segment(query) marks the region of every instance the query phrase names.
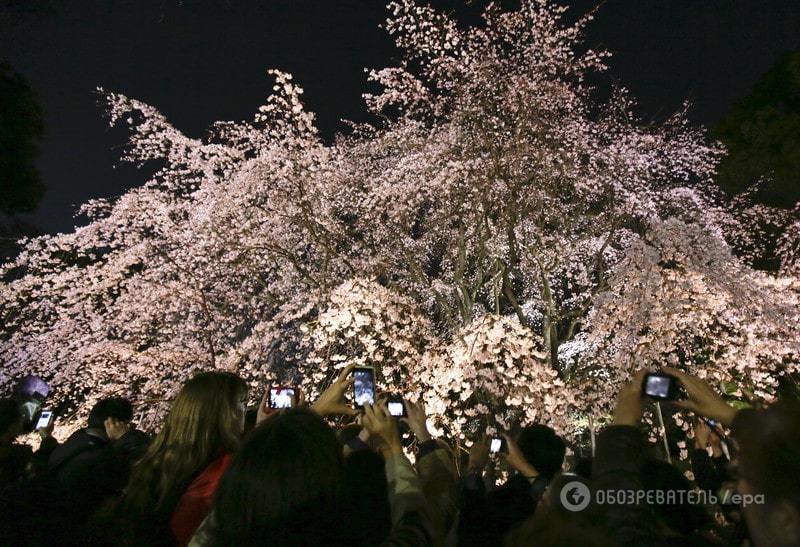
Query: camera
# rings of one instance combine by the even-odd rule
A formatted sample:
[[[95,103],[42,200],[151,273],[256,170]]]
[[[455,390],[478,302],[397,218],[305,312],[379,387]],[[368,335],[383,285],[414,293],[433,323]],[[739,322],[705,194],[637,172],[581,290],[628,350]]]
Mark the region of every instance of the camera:
[[[678,397],[678,393],[680,385],[678,380],[674,376],[664,373],[649,373],[644,376],[642,390],[643,394],[654,399],[663,400],[676,400]]]

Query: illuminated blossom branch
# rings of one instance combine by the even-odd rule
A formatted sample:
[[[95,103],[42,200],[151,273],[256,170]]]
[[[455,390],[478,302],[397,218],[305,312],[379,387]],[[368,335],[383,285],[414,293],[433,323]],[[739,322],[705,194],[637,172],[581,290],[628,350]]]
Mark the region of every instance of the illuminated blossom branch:
[[[160,167],[148,182],[113,201],[92,200],[81,209],[89,222],[72,233],[29,239],[19,257],[0,268],[2,389],[29,371],[51,380],[65,406],[108,393],[131,393],[138,401],[166,400],[188,375],[204,367],[239,370],[259,391],[267,381],[300,381],[311,395],[348,360],[376,364],[387,387],[426,396],[436,426],[459,436],[473,429],[483,408],[497,426],[517,418],[546,418],[563,430],[577,411],[606,408],[618,383],[640,364],[670,359],[720,378],[737,379],[755,396],[770,396],[778,379],[797,365],[797,314],[796,239],[790,229],[780,245],[787,264],[783,278],[759,273],[731,253],[726,240],[745,241],[749,223],[719,199],[711,181],[722,150],[687,120],[685,107],[659,125],[638,120],[626,89],[617,89],[604,101],[587,82],[590,74],[605,70],[608,53],[580,46],[589,15],[568,26],[563,20],[565,9],[543,0],[524,0],[517,12],[488,7],[484,25],[466,28],[435,10],[405,0],[390,2],[386,28],[404,53],[399,65],[369,72],[382,91],[364,96],[374,124],[353,124],[351,133],[324,144],[290,74],[272,70],[273,92],[250,122],[216,122],[203,140],[185,137],[151,106],[115,93],[106,93],[111,123],[128,123],[133,135],[123,159],[139,164],[158,160]],[[695,338],[710,329],[714,339],[700,344]]]

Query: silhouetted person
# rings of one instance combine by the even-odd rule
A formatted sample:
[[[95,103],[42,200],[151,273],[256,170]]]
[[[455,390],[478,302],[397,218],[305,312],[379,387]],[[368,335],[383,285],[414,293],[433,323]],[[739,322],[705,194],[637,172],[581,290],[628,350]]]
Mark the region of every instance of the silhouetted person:
[[[0,491],[17,481],[21,480],[25,475],[27,467],[31,460],[32,450],[30,446],[14,443],[15,439],[22,433],[22,418],[16,400],[9,398],[0,399]]]
[[[52,530],[51,539],[61,544],[78,544],[89,519],[106,501],[121,494],[128,481],[132,466],[143,454],[147,447],[148,435],[129,426],[133,413],[131,402],[123,398],[105,398],[96,403],[89,413],[87,426],[75,432],[51,453],[49,460],[48,484],[50,500],[50,515],[46,526]]]
[[[566,444],[550,427],[540,424],[533,424],[522,429],[516,441],[507,436],[508,452],[504,459],[517,471],[502,486],[487,494],[480,473],[469,473],[462,482],[462,510],[459,526],[459,545],[472,545],[500,544],[504,535],[521,524],[533,514],[550,481],[562,467],[566,451]]]

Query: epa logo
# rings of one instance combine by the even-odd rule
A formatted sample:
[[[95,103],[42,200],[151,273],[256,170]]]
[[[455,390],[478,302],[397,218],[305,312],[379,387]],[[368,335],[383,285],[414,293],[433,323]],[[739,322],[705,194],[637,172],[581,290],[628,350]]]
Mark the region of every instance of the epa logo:
[[[560,491],[560,500],[562,504],[567,510],[575,512],[585,509],[589,504],[591,500],[591,496],[589,488],[581,482],[576,481],[572,481],[565,484]]]

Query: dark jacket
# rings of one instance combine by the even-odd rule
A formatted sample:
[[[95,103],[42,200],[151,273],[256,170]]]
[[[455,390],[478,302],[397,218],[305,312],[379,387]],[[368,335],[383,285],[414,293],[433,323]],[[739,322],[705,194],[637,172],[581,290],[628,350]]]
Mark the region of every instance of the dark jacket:
[[[451,531],[458,511],[457,486],[457,473],[451,455],[433,439],[419,445],[419,450],[417,454],[416,465],[422,490],[428,503],[432,521],[436,530],[437,544],[444,544],[448,535]]]
[[[717,494],[724,481],[730,481],[731,479],[726,469],[727,463],[727,459],[723,456],[711,458],[705,449],[695,449],[690,453],[691,457],[692,471],[696,482],[699,488]]]
[[[49,507],[52,494],[47,475],[47,463],[49,455],[59,444],[53,437],[46,437],[42,442],[39,449],[34,453],[29,445],[10,445],[8,450],[2,450],[3,481],[0,490],[0,541],[3,545],[48,545],[48,526],[46,522],[50,515]]]
[[[69,439],[50,454],[47,481],[50,493],[48,504],[54,519],[50,527],[55,535],[51,537],[53,543],[70,544],[72,538],[80,538],[85,531],[85,527],[94,513],[109,500],[121,494],[129,479],[131,467],[145,452],[150,439],[142,431],[130,430],[118,440],[110,442],[103,431],[87,428],[75,432]]]
[[[459,491],[460,511],[458,527],[459,546],[502,545],[504,536],[534,514],[536,507],[551,480],[542,476],[538,477],[532,482],[520,475],[514,475],[501,487],[487,494],[483,480],[477,474],[469,474],[462,479]]]
[[[132,464],[143,455],[148,443],[148,437],[140,431],[132,430],[113,443],[108,440],[104,431],[89,428],[74,432],[67,441],[53,451],[49,459],[49,469],[51,477],[58,489],[63,490],[66,495],[77,494],[81,505],[86,504],[95,505],[107,497],[119,494],[127,483]]]
[[[645,446],[642,434],[639,429],[631,426],[612,425],[603,430],[597,438],[595,455],[592,466],[592,485],[595,492],[600,490],[620,492],[625,491],[633,493],[644,490],[642,472]],[[598,507],[600,518],[609,534],[620,546],[659,546],[668,544],[663,536],[656,531],[658,526],[655,514],[643,500],[640,504],[614,503],[604,504]]]
[[[26,476],[27,470],[32,459],[33,451],[29,445],[10,444],[0,447],[0,492],[12,485],[16,482],[21,480]]]
[[[105,431],[94,428],[85,428],[74,432],[64,443],[62,443],[52,451],[48,460],[48,466],[52,474],[59,475],[63,473],[67,475],[71,474],[72,468],[79,467],[74,460],[77,458],[84,458],[89,454],[106,447],[110,444]]]

